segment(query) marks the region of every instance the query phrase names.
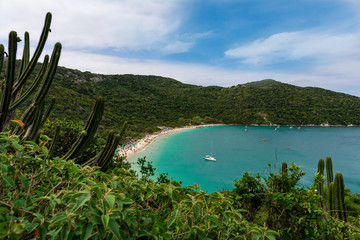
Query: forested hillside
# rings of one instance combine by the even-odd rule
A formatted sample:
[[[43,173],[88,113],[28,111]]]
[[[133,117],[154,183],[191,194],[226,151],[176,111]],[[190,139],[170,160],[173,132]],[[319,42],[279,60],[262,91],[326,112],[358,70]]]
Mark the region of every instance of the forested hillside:
[[[206,87],[184,84],[173,79],[155,76],[123,75],[102,75],[59,67],[51,94],[56,97],[56,106],[51,117],[71,119],[75,121],[84,121],[96,95],[103,95],[106,99],[106,111],[103,121],[104,126],[116,129],[120,128],[124,121],[129,121],[129,133],[134,134],[144,132],[153,132],[158,125],[177,126],[188,124],[211,123],[246,124],[315,125],[327,124],[334,125],[360,125],[360,102],[358,97],[313,87],[299,87],[270,80],[266,80],[239,85],[228,88],[214,86]]]

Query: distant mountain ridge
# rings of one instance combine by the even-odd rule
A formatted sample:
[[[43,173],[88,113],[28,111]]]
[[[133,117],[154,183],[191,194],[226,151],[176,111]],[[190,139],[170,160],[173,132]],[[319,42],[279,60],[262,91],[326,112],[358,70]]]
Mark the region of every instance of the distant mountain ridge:
[[[130,132],[150,132],[156,130],[156,126],[166,125],[171,126],[180,126],[190,123],[197,124],[202,122],[231,124],[292,125],[360,125],[360,102],[358,97],[314,87],[300,87],[271,80],[265,80],[243,84],[227,88],[215,86],[204,87],[182,83],[176,80],[159,76],[123,75],[106,75],[96,74],[60,67],[57,72],[51,94],[57,98],[56,106],[52,113],[53,117],[65,117],[75,120],[86,120],[87,116],[95,97],[102,94],[106,99],[106,110],[103,122],[104,126],[116,129],[120,127],[124,121],[128,121],[130,125]]]

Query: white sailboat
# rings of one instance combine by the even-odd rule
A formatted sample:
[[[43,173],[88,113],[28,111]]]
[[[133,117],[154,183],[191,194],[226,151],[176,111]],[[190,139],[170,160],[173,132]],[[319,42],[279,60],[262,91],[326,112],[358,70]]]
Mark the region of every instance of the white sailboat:
[[[212,157],[214,156],[209,155],[205,155],[204,158],[205,160],[212,161],[216,161],[216,158]]]
[[[206,155],[203,157],[205,160],[212,161],[216,161],[216,158],[211,155]],[[212,145],[212,151],[213,149],[213,143]]]

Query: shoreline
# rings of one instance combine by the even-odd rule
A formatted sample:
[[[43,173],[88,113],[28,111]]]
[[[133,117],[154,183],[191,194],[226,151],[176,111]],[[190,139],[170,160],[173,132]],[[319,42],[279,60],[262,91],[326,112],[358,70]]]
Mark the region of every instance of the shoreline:
[[[160,127],[161,131],[151,134],[147,134],[143,137],[125,145],[117,148],[116,154],[121,157],[126,157],[127,160],[137,154],[143,151],[155,140],[161,136],[178,132],[190,129],[210,127],[217,126],[227,126],[225,125],[234,126],[243,126],[245,125],[231,124],[204,124],[202,125],[188,126],[176,128],[166,127]],[[250,124],[246,126],[282,127],[360,127],[357,125],[335,125],[325,124],[317,125],[313,124],[303,125],[287,125],[269,124],[265,125],[261,124]]]
[[[203,125],[189,126],[177,128],[163,127],[162,126],[161,131],[153,134],[146,134],[144,137],[126,145],[118,148],[116,154],[121,157],[126,157],[126,160],[143,151],[155,140],[161,136],[178,132],[191,129],[218,126],[225,125],[223,124],[205,124]]]

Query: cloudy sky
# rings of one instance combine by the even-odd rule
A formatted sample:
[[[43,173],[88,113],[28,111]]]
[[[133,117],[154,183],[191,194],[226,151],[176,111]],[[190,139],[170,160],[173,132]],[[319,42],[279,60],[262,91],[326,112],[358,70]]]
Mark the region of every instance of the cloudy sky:
[[[85,71],[107,74],[134,74],[157,75],[174,78],[182,82],[206,86],[211,85],[230,86],[269,78],[301,86],[314,86],[360,96],[360,0],[167,0],[21,0],[0,0],[0,43],[7,45],[8,32],[15,29],[21,37],[28,30],[34,49],[42,28],[46,13],[50,11],[53,15],[51,33],[48,39],[46,52],[50,53],[55,42],[61,42],[63,46],[60,65]]]

